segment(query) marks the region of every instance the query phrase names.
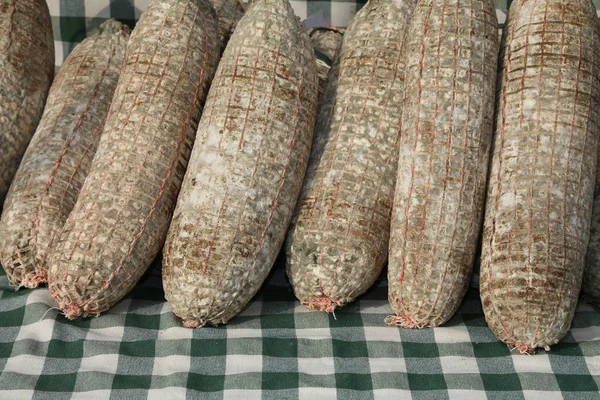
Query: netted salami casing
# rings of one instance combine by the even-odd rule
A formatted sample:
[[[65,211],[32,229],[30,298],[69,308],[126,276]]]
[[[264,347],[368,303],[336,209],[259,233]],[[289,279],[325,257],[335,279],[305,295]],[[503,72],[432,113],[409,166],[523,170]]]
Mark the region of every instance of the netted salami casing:
[[[341,46],[343,39],[344,29],[334,28],[315,28],[308,31],[314,49],[317,60],[317,70],[319,78],[319,93],[321,97],[325,91],[327,84],[329,72],[336,58],[336,55]]]
[[[435,327],[443,324],[454,315],[463,298],[469,283],[481,226],[490,150],[493,131],[498,48],[497,21],[493,0],[420,0],[415,9],[405,44],[406,74],[398,169],[391,229],[388,270],[389,300],[395,315],[387,319],[388,323],[409,328]]]
[[[51,249],[72,209],[89,170],[102,132],[123,62],[125,50],[129,36],[129,29],[115,20],[109,20],[100,27],[100,32],[83,41],[72,51],[60,68],[51,87],[41,121],[22,161],[5,202],[0,225],[0,260],[11,283],[33,289],[47,280],[46,259],[47,251]]]
[[[217,14],[219,35],[223,51],[227,44],[231,35],[235,29],[239,21],[244,15],[247,5],[238,0],[210,0]]]
[[[54,45],[51,21],[47,4],[45,0],[0,0],[0,69],[2,73],[0,81],[0,124],[2,128],[0,135],[0,206],[1,206],[23,155],[36,129],[43,112],[44,106],[54,71]]]
[[[593,212],[590,235],[583,280],[582,285],[582,290],[585,300],[590,303],[596,305],[600,305],[600,174],[597,172],[593,208]]]
[[[499,73],[500,83],[493,157],[490,173],[484,228],[481,273],[481,296],[486,319],[494,334],[501,340],[522,352],[532,352],[539,348],[547,349],[566,335],[572,320],[580,291],[589,234],[597,160],[599,109],[600,43],[598,22],[594,6],[590,0],[523,0],[513,2],[509,14],[505,42],[501,52]]]
[[[163,279],[166,297],[186,327],[222,324],[238,314],[256,293],[271,269],[283,242],[297,199],[308,161],[317,111],[318,85],[314,52],[307,34],[296,17],[288,1],[267,0],[254,3],[236,29],[223,56],[211,88],[193,152],[164,250]]]
[[[347,304],[369,288],[380,273],[387,257],[390,219],[397,164],[402,104],[404,59],[401,52],[405,30],[417,0],[371,0],[356,15],[345,33],[339,60],[332,67],[316,125],[315,138],[307,175],[287,241],[287,273],[296,295],[307,308],[331,312],[337,307]]]
[[[149,266],[162,247],[190,155],[202,108],[218,59],[220,43],[218,38],[216,16],[208,0],[153,0],[132,33],[108,118],[89,174],[50,260],[49,271],[49,286],[52,294],[67,317],[97,315],[107,310],[130,291]]]

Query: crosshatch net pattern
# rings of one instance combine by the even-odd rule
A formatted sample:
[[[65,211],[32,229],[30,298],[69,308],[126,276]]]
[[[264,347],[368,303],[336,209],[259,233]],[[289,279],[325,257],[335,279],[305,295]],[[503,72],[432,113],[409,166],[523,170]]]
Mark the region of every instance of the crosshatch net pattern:
[[[49,262],[48,281],[52,294],[62,309],[71,317],[98,315],[108,309],[130,291],[160,251],[165,238],[193,145],[203,104],[217,64],[220,45],[215,15],[208,1],[182,1],[158,0],[152,3],[131,36],[109,114],[92,166]]]
[[[418,3],[405,44],[406,76],[397,179],[391,230],[389,270],[390,300],[396,315],[388,321],[404,327],[439,326],[449,319],[457,309],[468,286],[476,251],[484,200],[489,151],[492,140],[498,46],[496,19],[491,1],[427,0]]]
[[[505,47],[501,50],[500,73],[502,83],[498,96],[495,144],[491,163],[487,203],[482,242],[481,283],[482,302],[490,326],[499,338],[523,351],[550,347],[561,338],[568,329],[578,298],[589,234],[593,197],[599,115],[594,102],[599,92],[600,56],[598,24],[591,1],[564,2],[560,0],[520,2],[513,4],[506,31]]]
[[[318,92],[315,57],[307,35],[287,2],[277,1],[258,2],[250,14],[239,23],[222,57],[210,91],[199,127],[193,152],[164,249],[164,286],[167,298],[188,327],[225,323],[243,309],[260,288],[276,259],[293,212],[308,161],[316,115]]]
[[[383,319],[392,313],[387,301],[387,283],[384,275],[368,293],[348,307],[336,311],[336,316],[309,312],[294,299],[280,259],[266,283],[244,312],[224,328],[185,329],[164,300],[159,267],[157,263],[134,290],[103,317],[69,321],[50,308],[55,306],[47,289],[15,292],[0,269],[0,397],[12,399],[49,398],[146,399],[200,397],[210,399],[315,399],[385,399],[397,397],[419,399],[439,398],[462,399],[600,399],[600,312],[580,301],[571,329],[563,341],[549,352],[530,357],[515,354],[495,338],[485,323],[477,291],[470,290],[457,315],[444,327],[417,331],[383,326]],[[81,1],[66,0],[54,2],[75,5],[109,8],[99,20],[108,18],[111,4],[117,18],[126,10],[123,19],[139,17],[129,6],[119,9],[122,5],[141,2],[97,0]],[[55,32],[74,30],[77,23],[92,32],[93,26],[85,16],[72,27],[65,21],[76,20],[81,16],[58,12],[51,7]],[[333,7],[334,2],[301,2],[303,7]],[[79,41],[69,37],[65,49]]]
[[[343,46],[332,68],[331,82],[326,89],[317,121],[309,166],[287,241],[286,247],[288,276],[298,299],[309,308],[330,312],[350,302],[369,288],[383,268],[387,254],[389,227],[398,156],[399,131],[394,128],[400,125],[404,76],[404,65],[401,50],[404,41],[403,36],[417,0],[386,1],[374,0],[362,9],[352,21],[344,36]]]

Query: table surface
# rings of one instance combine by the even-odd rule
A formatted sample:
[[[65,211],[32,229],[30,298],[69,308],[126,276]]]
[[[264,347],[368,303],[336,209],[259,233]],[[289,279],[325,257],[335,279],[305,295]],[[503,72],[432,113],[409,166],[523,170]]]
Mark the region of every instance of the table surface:
[[[160,265],[156,262],[134,291],[111,311],[98,318],[69,321],[57,311],[47,289],[13,291],[2,273],[0,281],[0,387],[5,399],[59,398],[126,399],[165,398],[242,399],[266,398],[281,399],[378,399],[401,398],[428,399],[445,398],[468,399],[600,399],[600,312],[584,302],[580,302],[571,330],[564,340],[549,352],[531,356],[518,354],[496,339],[486,325],[477,290],[471,289],[458,314],[443,328],[412,330],[384,326],[384,318],[392,312],[388,304],[385,276],[358,301],[332,315],[308,311],[295,299],[285,276],[283,265],[280,259],[267,282],[246,310],[226,326],[195,329],[183,328],[164,299],[161,287]]]
[[[194,330],[183,328],[165,301],[161,287],[160,264],[155,264],[133,292],[108,313],[99,318],[70,321],[59,314],[47,289],[14,291],[0,271],[0,398],[171,399],[181,398],[284,399],[452,398],[461,399],[600,399],[600,312],[585,303],[580,302],[571,330],[561,344],[554,346],[550,352],[529,356],[519,355],[495,339],[485,322],[477,291],[471,290],[457,315],[444,327],[416,331],[384,326],[383,319],[392,312],[387,302],[387,286],[384,275],[374,288],[352,305],[331,315],[308,311],[295,300],[280,261],[259,294],[242,314],[225,327],[211,327]],[[76,44],[108,18],[114,17],[132,25],[151,0],[47,0],[53,17],[57,66]],[[335,25],[344,26],[364,1],[291,1],[301,18],[320,12]],[[500,24],[504,22],[507,0],[496,0]]]

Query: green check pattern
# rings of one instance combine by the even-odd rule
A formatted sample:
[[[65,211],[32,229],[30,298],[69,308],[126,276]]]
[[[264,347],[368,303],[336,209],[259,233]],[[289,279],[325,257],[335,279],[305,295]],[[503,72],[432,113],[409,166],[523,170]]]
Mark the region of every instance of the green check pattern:
[[[332,316],[308,311],[297,302],[289,286],[280,260],[259,294],[242,314],[225,327],[192,330],[183,328],[166,303],[161,287],[160,264],[155,264],[133,292],[108,313],[99,318],[70,321],[59,314],[47,289],[14,291],[0,268],[0,399],[267,399],[544,399],[600,399],[600,313],[584,302],[580,302],[570,334],[550,352],[529,357],[516,354],[495,339],[485,322],[477,290],[471,289],[459,313],[444,327],[417,331],[384,326],[383,319],[390,314],[385,276],[360,300]],[[108,18],[114,17],[133,26],[150,0],[47,0],[53,17],[58,65],[76,44]],[[343,27],[364,1],[291,1],[301,18],[321,12],[335,24]],[[504,21],[506,0],[495,0],[500,23]]]
[[[383,279],[357,302],[332,316],[308,311],[294,299],[280,261],[265,286],[244,312],[225,327],[210,327],[194,330],[183,328],[164,300],[158,263],[153,267],[134,292],[108,313],[98,318],[69,321],[57,312],[47,289],[13,291],[4,275],[0,278],[0,399],[52,398],[139,399],[379,399],[600,399],[600,313],[583,302],[579,306],[571,331],[562,343],[553,347],[551,352],[532,356],[519,355],[495,339],[485,322],[476,290],[471,290],[458,315],[444,327],[422,330],[408,330],[384,326],[383,321],[391,312],[387,302],[387,285]]]

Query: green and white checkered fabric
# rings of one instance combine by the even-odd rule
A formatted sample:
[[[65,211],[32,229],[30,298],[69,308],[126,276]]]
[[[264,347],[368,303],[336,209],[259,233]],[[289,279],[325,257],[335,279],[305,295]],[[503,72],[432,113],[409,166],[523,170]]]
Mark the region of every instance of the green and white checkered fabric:
[[[600,312],[581,302],[571,331],[564,341],[547,353],[530,356],[516,354],[496,340],[486,325],[476,291],[472,290],[457,316],[444,327],[422,330],[409,330],[385,326],[383,320],[390,312],[384,280],[357,302],[332,316],[308,311],[295,300],[280,263],[258,296],[242,314],[225,327],[209,327],[194,330],[183,328],[163,298],[157,265],[133,293],[110,312],[98,318],[69,321],[57,312],[47,289],[14,292],[4,276],[0,279],[0,399],[50,398],[121,399],[177,399],[191,398],[214,399],[486,399],[600,399]]]
[[[57,312],[47,289],[13,291],[0,268],[0,399],[186,399],[411,399],[600,399],[600,313],[584,303],[580,303],[570,334],[549,352],[532,356],[518,355],[496,340],[486,325],[476,290],[471,290],[458,315],[444,327],[417,331],[384,326],[383,319],[392,312],[387,302],[387,286],[384,279],[357,302],[331,316],[308,311],[295,301],[280,262],[268,281],[247,309],[226,327],[191,330],[183,328],[164,300],[160,278],[160,266],[156,264],[132,294],[100,318],[69,321]],[[53,17],[58,65],[76,44],[108,18],[113,17],[132,25],[151,0],[48,0]],[[301,18],[321,12],[335,24],[343,27],[364,1],[291,1]],[[507,0],[496,0],[499,19],[503,23]]]

